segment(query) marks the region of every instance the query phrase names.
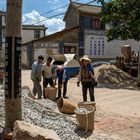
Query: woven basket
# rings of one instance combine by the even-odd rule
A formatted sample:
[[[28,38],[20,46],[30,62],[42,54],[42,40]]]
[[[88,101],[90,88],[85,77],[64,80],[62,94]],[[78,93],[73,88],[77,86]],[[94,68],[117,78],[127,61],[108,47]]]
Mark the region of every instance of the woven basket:
[[[48,87],[46,88],[45,89],[45,94],[46,98],[51,100],[55,100],[57,92],[57,88],[55,87]]]
[[[77,107],[74,103],[67,99],[60,98],[57,103],[58,108],[61,113],[70,114],[74,114],[74,111],[76,108]]]
[[[65,62],[66,60],[66,59],[65,55],[61,54],[57,54],[59,55],[54,55],[53,57],[55,62],[56,61],[61,61]]]
[[[93,131],[94,129],[94,114],[95,108],[92,106],[87,105],[85,106],[81,106],[75,109],[74,111],[76,115],[77,120],[79,124],[79,127],[86,131],[86,132],[89,131]],[[84,107],[84,110],[87,110],[84,112],[80,112],[81,108],[82,110]]]
[[[85,102],[80,102],[78,103],[78,107],[83,106],[89,105],[94,107],[96,112],[96,103],[91,101],[87,101]]]

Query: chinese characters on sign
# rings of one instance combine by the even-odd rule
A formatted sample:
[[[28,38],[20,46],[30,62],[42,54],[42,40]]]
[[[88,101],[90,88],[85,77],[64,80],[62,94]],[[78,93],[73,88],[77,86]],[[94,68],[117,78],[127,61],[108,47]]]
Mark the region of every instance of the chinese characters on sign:
[[[91,36],[90,39],[90,55],[98,56],[103,55],[104,55],[105,48],[105,44],[104,37],[102,36]]]
[[[21,97],[20,92],[21,94],[21,38],[17,37],[17,38],[10,37],[6,37],[6,41],[5,56],[5,62],[6,60],[5,65],[5,97],[8,98],[16,98]],[[12,47],[12,45],[14,42],[14,47]]]

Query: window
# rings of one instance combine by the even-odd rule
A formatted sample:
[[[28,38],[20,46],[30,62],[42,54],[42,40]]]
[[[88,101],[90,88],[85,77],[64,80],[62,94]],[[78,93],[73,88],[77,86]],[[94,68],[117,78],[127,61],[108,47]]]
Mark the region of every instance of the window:
[[[75,53],[76,52],[76,48],[74,47],[69,46],[65,46],[64,49],[64,53]]]
[[[93,29],[100,29],[101,25],[100,20],[98,19],[93,19],[92,21],[92,25]]]
[[[35,30],[35,39],[38,38],[40,38],[40,30]]]

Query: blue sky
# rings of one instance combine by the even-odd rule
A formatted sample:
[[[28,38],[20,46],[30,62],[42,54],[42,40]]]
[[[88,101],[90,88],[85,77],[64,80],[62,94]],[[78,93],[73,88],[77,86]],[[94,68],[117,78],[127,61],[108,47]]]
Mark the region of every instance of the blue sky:
[[[47,34],[51,34],[53,33],[62,30],[63,28],[64,30],[65,24],[63,21],[64,14],[62,13],[65,13],[67,9],[68,3],[69,5],[69,0],[23,0],[22,12],[23,14],[22,20],[23,24],[36,24],[41,25],[43,24],[48,28],[46,32]],[[0,0],[0,10],[6,10],[6,0]],[[72,0],[81,3],[87,3],[93,0]],[[59,16],[54,16],[57,15],[60,14]],[[95,4],[97,3],[92,3]],[[48,12],[51,11],[53,12]]]

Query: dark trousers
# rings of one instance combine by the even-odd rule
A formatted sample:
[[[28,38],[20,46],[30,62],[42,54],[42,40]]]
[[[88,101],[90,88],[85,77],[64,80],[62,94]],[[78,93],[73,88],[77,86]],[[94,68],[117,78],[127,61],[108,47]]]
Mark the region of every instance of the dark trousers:
[[[58,81],[58,97],[61,97],[61,93],[62,85],[62,80],[60,78]]]
[[[67,86],[68,80],[64,80],[66,81],[63,83],[63,97],[66,96],[67,90]]]
[[[47,88],[48,84],[52,87],[54,84],[53,79],[51,78],[44,78],[43,81],[43,96],[45,99],[45,88]]]
[[[63,83],[62,83],[62,80],[58,80],[58,97],[61,97],[61,94],[62,90],[61,92],[62,88],[62,84],[63,84],[63,97],[66,96],[67,90],[67,86],[68,80],[64,80],[66,81]]]
[[[94,87],[93,82],[82,82],[82,89],[83,101],[87,101],[87,91],[89,90],[90,99],[91,101],[95,101],[94,92]]]

